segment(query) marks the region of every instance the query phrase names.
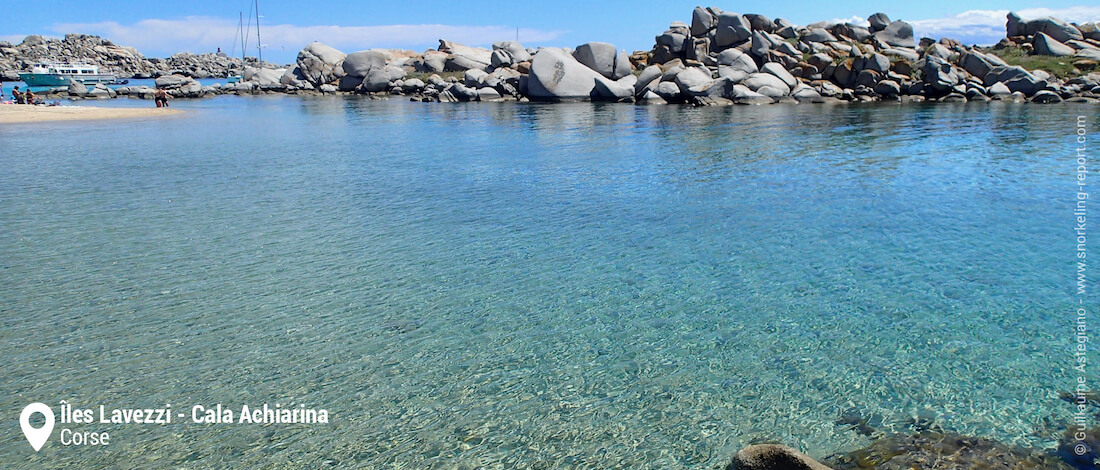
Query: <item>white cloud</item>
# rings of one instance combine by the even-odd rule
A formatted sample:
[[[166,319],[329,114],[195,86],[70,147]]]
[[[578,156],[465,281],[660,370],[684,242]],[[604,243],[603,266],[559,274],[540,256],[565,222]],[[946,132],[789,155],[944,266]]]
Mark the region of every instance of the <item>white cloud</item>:
[[[853,15],[852,17],[846,18],[835,18],[829,21],[835,24],[845,24],[849,23],[855,25],[865,27],[869,27],[870,25],[869,21],[865,18],[857,15]]]
[[[27,35],[0,35],[0,42],[8,42],[12,44],[20,44],[24,39]]]
[[[917,37],[928,37],[936,39],[944,37],[954,38],[966,44],[990,45],[995,43],[1005,36],[1005,27],[1008,10],[970,10],[951,17],[922,20],[905,20],[913,26]],[[1072,22],[1080,23],[1100,20],[1100,7],[1090,7],[1081,6],[1058,9],[1040,8],[1023,9],[1016,12],[1025,20],[1049,16]]]
[[[469,45],[488,46],[493,42],[516,39],[516,28],[501,26],[475,26],[428,24],[414,25],[350,26],[319,25],[306,26],[282,24],[278,25],[263,25],[261,31],[265,58],[283,62],[293,61],[298,51],[310,42],[319,41],[347,52],[371,48],[408,48],[417,50],[438,47],[438,39],[446,39]],[[220,47],[228,54],[236,47],[236,54],[241,53],[236,19],[209,17],[187,17],[182,19],[147,19],[131,24],[120,24],[115,22],[54,24],[50,29],[59,33],[82,33],[99,35],[120,45],[133,46],[147,56],[160,57],[183,51],[199,52],[211,52]],[[519,36],[524,45],[557,39],[565,31],[546,31],[531,29],[519,29]],[[255,55],[255,28],[247,37],[249,55]]]

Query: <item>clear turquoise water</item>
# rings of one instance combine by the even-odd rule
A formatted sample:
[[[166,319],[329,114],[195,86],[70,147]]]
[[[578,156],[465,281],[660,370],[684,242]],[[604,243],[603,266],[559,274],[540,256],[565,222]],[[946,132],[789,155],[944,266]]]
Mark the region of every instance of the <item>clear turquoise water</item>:
[[[946,428],[1023,445],[1048,448],[1072,415],[1057,393],[1072,387],[1072,135],[1075,114],[1095,115],[1095,108],[1069,105],[781,106],[704,109],[618,105],[427,104],[334,98],[225,98],[172,104],[190,113],[164,120],[5,125],[0,130],[0,398],[0,462],[24,468],[268,467],[273,468],[715,468],[749,442],[782,441],[818,457],[867,445],[868,438],[834,422],[848,408],[882,416],[881,431],[909,432],[914,415],[931,413]],[[169,426],[105,426],[113,441],[104,449],[63,447],[54,439],[35,455],[19,433],[17,414],[28,402],[64,400],[91,405],[186,408],[194,404],[303,403],[330,410],[329,426],[207,426],[180,421]]]

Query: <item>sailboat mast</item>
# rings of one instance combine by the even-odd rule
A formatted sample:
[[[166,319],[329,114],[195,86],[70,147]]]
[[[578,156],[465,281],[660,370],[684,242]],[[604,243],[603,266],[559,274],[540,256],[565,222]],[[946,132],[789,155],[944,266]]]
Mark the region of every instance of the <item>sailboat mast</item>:
[[[263,67],[262,54],[262,43],[260,37],[260,32],[259,19],[260,17],[258,9],[258,0],[254,0],[255,4],[256,17],[257,29],[257,39],[258,57],[261,69]]]
[[[243,10],[239,14],[239,25],[240,37],[242,48],[242,75],[244,69],[246,66],[246,53],[245,34],[245,30],[243,20]]]

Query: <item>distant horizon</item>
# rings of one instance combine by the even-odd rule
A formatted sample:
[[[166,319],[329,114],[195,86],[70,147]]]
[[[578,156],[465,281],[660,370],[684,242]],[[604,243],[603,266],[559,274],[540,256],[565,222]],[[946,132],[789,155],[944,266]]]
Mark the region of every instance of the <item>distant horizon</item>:
[[[487,6],[463,12],[439,12],[438,6],[424,5],[431,13],[411,14],[420,2],[404,2],[400,8],[380,5],[335,5],[325,10],[285,14],[296,6],[285,0],[263,1],[261,20],[264,61],[282,64],[293,63],[299,50],[316,40],[346,52],[375,48],[422,50],[438,47],[438,38],[473,46],[489,47],[493,42],[517,39],[527,47],[554,46],[574,47],[589,41],[607,42],[627,51],[651,50],[658,35],[673,21],[690,22],[695,2],[669,2],[654,6],[615,1],[592,5],[566,0],[553,7],[534,5]],[[239,57],[241,50],[237,15],[226,15],[225,4],[208,0],[193,1],[188,11],[139,2],[114,2],[108,12],[64,8],[65,4],[80,5],[69,0],[63,0],[46,14],[38,12],[10,17],[0,26],[0,40],[18,44],[29,34],[58,39],[69,33],[97,35],[122,46],[132,46],[149,58],[160,58],[183,52],[198,54],[218,51]],[[855,2],[841,6],[823,6],[804,1],[790,2],[761,11],[742,11],[720,3],[714,6],[727,10],[785,18],[800,26],[820,21],[867,23],[867,17],[879,11],[887,14],[891,20],[904,20],[913,25],[916,37],[953,38],[965,44],[992,45],[1004,37],[1005,14],[1014,10],[1026,19],[1051,16],[1075,23],[1100,21],[1100,6],[1062,5],[1042,2],[1038,8],[1023,2],[972,2],[965,8],[943,0],[931,0],[916,7],[904,3]],[[247,56],[257,57],[254,23],[249,29]],[[248,14],[250,3],[241,2],[242,14]],[[421,24],[406,23],[410,17],[426,21]]]

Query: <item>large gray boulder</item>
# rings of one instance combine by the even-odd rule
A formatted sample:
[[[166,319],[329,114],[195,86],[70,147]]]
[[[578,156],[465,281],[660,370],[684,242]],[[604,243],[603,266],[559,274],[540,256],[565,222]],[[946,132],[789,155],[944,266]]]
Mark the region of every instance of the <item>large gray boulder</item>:
[[[891,22],[888,16],[884,13],[879,12],[872,15],[867,19],[870,24],[870,32],[877,32],[882,30],[886,28]]]
[[[761,67],[761,71],[775,76],[784,82],[789,89],[793,89],[799,82],[795,77],[778,63],[770,62],[765,64]]]
[[[301,88],[307,86],[308,83],[305,77],[301,72],[299,67],[295,66],[287,69],[279,80],[280,84],[293,86]]]
[[[708,8],[704,8],[700,6],[696,6],[693,11],[693,15],[690,32],[693,37],[702,37],[717,26],[717,16]]]
[[[751,25],[743,16],[736,13],[728,12],[723,12],[718,16],[718,20],[715,32],[715,43],[719,48],[724,48],[738,44],[750,39],[752,34]]]
[[[767,73],[756,73],[751,75],[741,82],[741,84],[756,92],[774,97],[783,96],[789,94],[790,89],[784,81],[774,75]],[[778,92],[778,96],[773,96],[762,89],[769,88]]]
[[[859,64],[858,70],[870,70],[882,74],[888,73],[891,63],[888,57],[882,54],[874,53],[869,56],[857,61]]]
[[[1018,66],[999,66],[993,68],[984,78],[984,84],[987,88],[991,88],[995,83],[1003,83],[1012,92],[1020,92],[1026,95],[1032,95],[1046,85],[1046,82],[1022,67]]]
[[[913,62],[918,61],[920,56],[916,50],[911,48],[903,48],[900,47],[896,48],[886,48],[881,50],[881,53],[889,57],[897,57]]]
[[[663,81],[658,83],[658,86],[653,91],[664,100],[668,102],[676,101],[682,99],[680,88],[676,83],[668,81]]]
[[[754,31],[763,31],[767,33],[771,33],[775,31],[775,25],[771,19],[761,14],[745,14],[744,16],[747,21],[749,21],[751,29]]]
[[[1078,25],[1078,30],[1086,39],[1090,39],[1100,41],[1100,25],[1096,22],[1087,22]]]
[[[845,23],[843,24],[839,24],[830,29],[831,33],[837,36],[854,39],[857,42],[862,42],[872,37],[872,32],[867,28],[857,25],[849,23]]]
[[[739,83],[749,76],[751,74],[742,70],[732,68],[732,67],[719,65],[717,68],[717,73],[720,78],[727,78],[735,83]]]
[[[494,68],[509,67],[515,63],[510,54],[503,50],[495,49],[491,55],[491,66]]]
[[[82,96],[88,93],[88,88],[84,84],[79,81],[75,80],[70,80],[67,91],[69,95],[74,96]]]
[[[985,54],[975,49],[963,53],[958,62],[962,68],[975,77],[984,77],[991,71],[993,67],[1007,65],[1003,60],[996,56],[991,54]]]
[[[795,46],[789,42],[785,41],[780,41],[771,49],[792,58],[798,58],[802,57],[802,52]]]
[[[816,90],[813,87],[799,83],[791,92],[791,96],[801,102],[821,102],[823,98],[821,94]]]
[[[306,46],[297,56],[297,64],[303,76],[314,86],[332,82],[344,75],[341,63],[347,55],[334,48],[318,42],[313,42]]]
[[[156,88],[161,88],[169,90],[178,88],[195,80],[191,79],[193,78],[184,75],[176,74],[164,75],[155,79],[155,84]]]
[[[469,87],[478,88],[485,85],[485,79],[490,75],[486,72],[479,69],[471,69],[464,72],[463,83]]]
[[[278,69],[262,68],[260,69],[252,69],[253,71],[248,80],[253,82],[262,87],[278,87],[285,84],[282,83],[282,78],[286,71],[285,69]]]
[[[342,68],[345,74],[355,77],[365,77],[373,69],[385,67],[387,62],[385,54],[380,51],[372,50],[352,52],[346,56],[342,64]]]
[[[418,72],[435,73],[445,72],[448,54],[443,52],[429,50],[424,53],[419,61],[414,61],[413,66]]]
[[[939,43],[935,43],[927,47],[925,54],[942,58],[949,61],[954,61],[959,57],[959,53]]]
[[[702,62],[709,65],[713,65],[713,60],[710,55],[711,47],[710,38],[705,37],[703,38],[695,38],[689,41],[689,47],[685,51],[685,58],[688,59]]]
[[[1064,100],[1057,94],[1051,91],[1047,90],[1042,90],[1037,92],[1036,92],[1031,101],[1035,103],[1042,103],[1046,104],[1051,103],[1059,103]]]
[[[523,74],[510,68],[498,68],[483,78],[483,82],[485,86],[497,88],[503,88],[508,93],[513,94],[509,87],[518,92]]]
[[[859,71],[853,69],[852,64],[845,62],[841,62],[824,69],[823,74],[825,77],[829,78],[841,87],[846,88],[854,86]]]
[[[512,59],[514,63],[522,62],[530,60],[531,56],[529,52],[518,41],[501,41],[493,44],[493,51],[502,51],[508,55]]]
[[[1011,94],[1012,92],[1004,83],[998,82],[987,88],[987,94],[991,97],[995,99],[1001,99]]]
[[[403,90],[407,93],[414,92],[418,92],[424,89],[426,85],[421,79],[413,79],[403,80]]]
[[[749,51],[757,57],[764,57],[767,53],[773,47],[773,43],[765,32],[761,31],[753,31]]]
[[[1022,18],[1016,12],[1009,12],[1006,16],[1007,20],[1006,25],[1006,37],[1024,36],[1026,32],[1026,27],[1024,22],[1022,22]]]
[[[479,97],[478,90],[475,88],[468,87],[460,83],[454,83],[449,85],[440,93],[439,98],[441,102],[463,102],[478,101]]]
[[[705,97],[713,99],[720,98],[727,99],[731,98],[732,92],[732,87],[736,84],[731,80],[723,78],[708,81],[705,86],[693,90],[691,96],[696,97]]]
[[[662,74],[660,67],[655,65],[650,65],[643,70],[639,75],[635,83],[635,91],[636,95],[642,95],[644,90],[650,87],[651,83],[655,85],[660,78]]]
[[[438,50],[448,53],[445,69],[451,71],[465,71],[471,69],[486,69],[491,67],[492,59],[492,50],[472,47],[446,40],[440,38]]]
[[[389,90],[391,82],[407,76],[405,71],[402,67],[388,66],[381,68],[371,69],[363,79],[359,89],[364,92],[380,92]]]
[[[362,86],[364,79],[363,77],[358,77],[347,75],[345,75],[337,81],[336,89],[342,91],[352,91],[358,89]]]
[[[577,46],[572,55],[577,61],[594,70],[609,79],[616,80],[631,74],[631,67],[627,55],[617,51],[614,45],[601,42],[590,42]]]
[[[899,95],[901,88],[899,84],[892,80],[882,80],[873,87],[875,93],[885,97],[894,97]]]
[[[1050,36],[1044,33],[1040,32],[1033,37],[1032,43],[1035,53],[1041,55],[1064,57],[1074,55],[1075,50]]]
[[[911,25],[903,21],[894,21],[882,30],[875,33],[875,38],[884,43],[891,46],[912,48],[916,46],[913,29]]]
[[[603,77],[597,78],[594,83],[593,96],[593,100],[610,101],[630,101],[633,97],[636,78],[632,75],[616,81],[609,80]]]
[[[718,54],[717,59],[717,63],[720,67],[724,66],[729,67],[735,70],[740,70],[749,74],[758,72],[758,66],[751,56],[737,49],[727,49]]]
[[[1058,19],[1050,17],[1045,17],[1026,22],[1025,28],[1025,35],[1033,35],[1043,33],[1053,38],[1059,42],[1064,43],[1070,40],[1082,40],[1083,36],[1077,28],[1070,24]]]
[[[793,39],[798,38],[799,34],[799,29],[792,25],[788,25],[778,28],[775,33],[776,34],[785,39]]]
[[[482,87],[477,90],[478,101],[487,102],[498,101],[502,101],[502,96],[499,91],[492,87]]]
[[[1100,49],[1096,48],[1082,48],[1077,50],[1075,54],[1075,58],[1082,59],[1091,60],[1100,62]]]
[[[810,65],[814,66],[817,70],[822,71],[827,67],[833,64],[834,60],[832,56],[824,53],[817,53],[808,57],[807,61]]]
[[[923,77],[923,81],[937,91],[944,92],[949,90],[956,85],[962,82],[962,78],[953,65],[945,60],[934,56],[926,56],[921,70]]]
[[[760,444],[749,446],[739,451],[727,466],[725,470],[833,470],[828,467],[814,460],[808,456],[790,447],[774,444]]]
[[[663,33],[655,38],[657,48],[665,47],[674,56],[681,57],[685,49],[690,46],[688,43],[690,38],[689,33],[685,28],[671,27]]]
[[[683,94],[700,94],[713,80],[707,69],[700,67],[688,67],[677,74],[675,78],[675,82]]]
[[[103,99],[114,98],[118,95],[115,90],[108,88],[104,83],[96,83],[93,88],[89,90],[85,96],[91,98]],[[191,96],[197,96],[204,93],[194,92]],[[213,93],[212,89],[208,89],[209,92]]]
[[[732,87],[730,94],[734,103],[742,105],[755,105],[770,104],[776,101],[773,98],[753,91],[747,87],[741,84],[737,84]]]
[[[803,41],[824,43],[825,42],[837,41],[836,37],[823,28],[811,28],[802,38]]]
[[[596,81],[603,81],[602,88],[619,92],[624,86],[609,80],[597,72],[577,61],[573,56],[558,48],[541,48],[531,60],[531,67],[528,83],[528,95],[530,99],[544,101],[570,101],[608,98],[602,95],[603,90],[596,90]],[[632,96],[634,90],[628,90],[627,95]]]

